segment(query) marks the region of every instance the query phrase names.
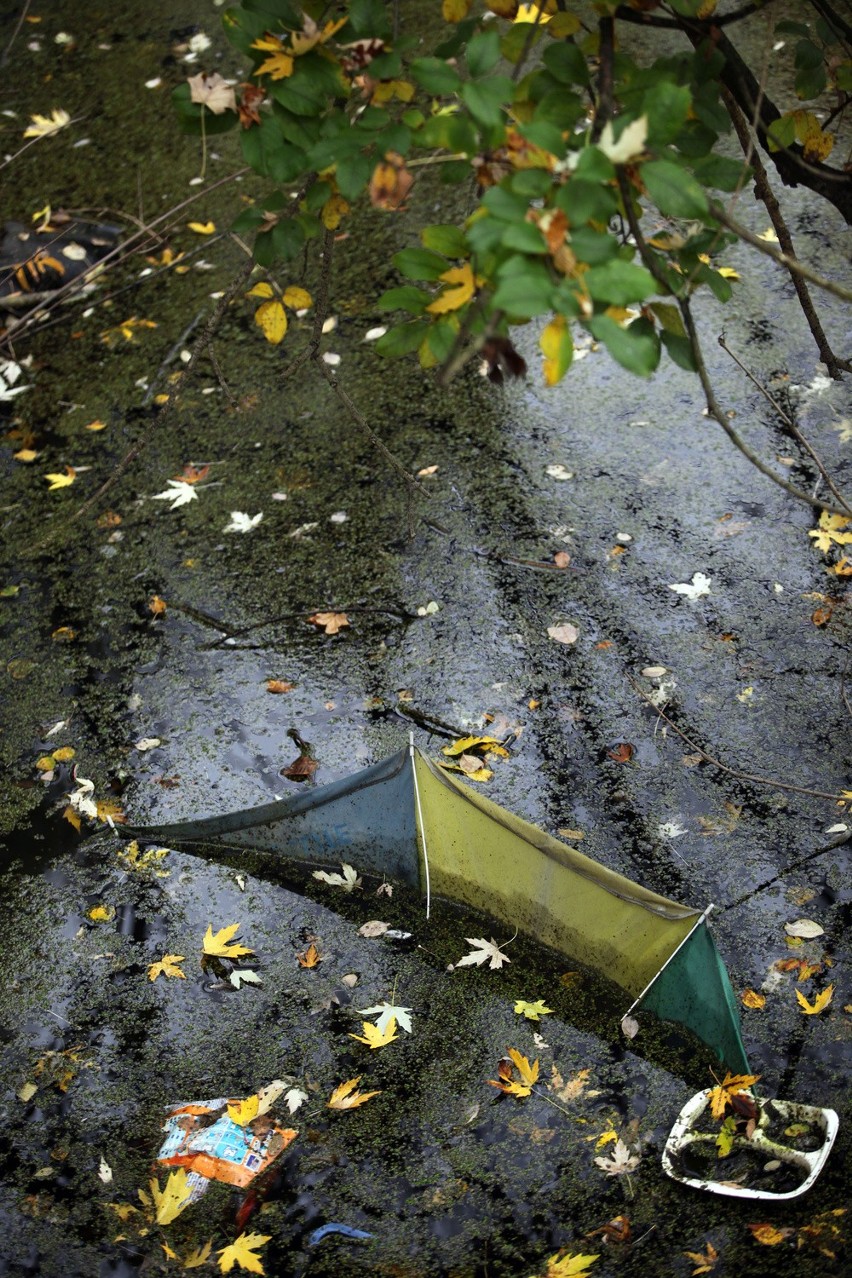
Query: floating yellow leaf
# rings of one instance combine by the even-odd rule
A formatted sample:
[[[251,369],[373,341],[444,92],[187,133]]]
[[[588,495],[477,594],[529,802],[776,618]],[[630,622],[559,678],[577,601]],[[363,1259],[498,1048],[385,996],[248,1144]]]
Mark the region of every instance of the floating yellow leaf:
[[[722,1117],[727,1106],[733,1103],[733,1097],[746,1091],[759,1079],[760,1075],[740,1075],[732,1076],[727,1070],[724,1080],[710,1091],[711,1112],[713,1117],[717,1119]]]
[[[233,1103],[229,1103],[227,1107],[228,1116],[235,1124],[244,1127],[258,1115],[260,1099],[258,1094],[253,1094],[247,1098]]]
[[[92,432],[99,432],[107,428],[107,423],[100,420],[95,420],[85,426],[86,429]]]
[[[599,1258],[599,1254],[589,1255],[568,1253],[564,1251],[559,1251],[545,1261],[545,1269],[539,1278],[584,1278],[589,1272],[590,1266]]]
[[[239,943],[230,944],[242,925],[238,923],[220,928],[214,935],[212,925],[208,926],[203,942],[203,952],[207,955],[231,959],[255,953],[252,949],[246,947]]]
[[[111,921],[115,915],[115,908],[111,906],[100,904],[91,908],[87,912],[87,917],[94,922]]]
[[[833,544],[843,545],[852,543],[852,531],[843,531],[849,528],[850,520],[842,516],[823,511],[820,516],[818,527],[808,531],[809,537],[813,538],[815,546],[826,554]]]
[[[540,335],[540,347],[544,356],[543,374],[546,385],[553,386],[560,381],[571,364],[573,356],[573,339],[566,318],[557,314],[547,325]]]
[[[323,960],[317,948],[316,944],[312,943],[308,946],[307,950],[296,955],[297,961],[300,966],[309,969],[315,968]]]
[[[58,642],[69,642],[74,640],[77,634],[76,630],[70,626],[60,626],[51,633],[51,640]]]
[[[539,1076],[539,1062],[537,1058],[531,1065],[526,1056],[512,1047],[509,1051],[509,1059],[502,1059],[498,1066],[498,1080],[487,1080],[489,1084],[508,1094],[521,1098],[530,1095],[532,1088]],[[512,1078],[512,1064],[520,1075],[520,1082]]]
[[[363,1092],[356,1090],[361,1075],[339,1085],[333,1092],[327,1104],[328,1108],[339,1110],[350,1109],[361,1105],[380,1093],[379,1091]]]
[[[690,1278],[696,1278],[700,1275],[711,1272],[719,1259],[719,1254],[713,1245],[708,1241],[704,1252],[686,1251],[682,1254],[695,1265]]]
[[[178,979],[186,979],[185,974],[178,965],[184,961],[184,956],[166,953],[161,960],[150,965],[148,969],[148,979],[152,982],[156,980],[158,976],[162,975],[167,978]]]
[[[187,1270],[198,1268],[205,1264],[211,1254],[212,1248],[212,1241],[208,1240],[204,1245],[197,1248],[187,1254],[182,1261],[183,1268]]]
[[[61,109],[54,108],[49,117],[37,113],[31,116],[32,124],[28,126],[23,135],[24,138],[39,138],[51,135],[68,125],[71,120],[69,113]]]
[[[118,799],[104,799],[98,800],[96,804],[96,814],[98,819],[107,825],[111,820],[114,824],[122,824],[126,823],[126,817]]]
[[[800,990],[796,990],[796,996],[803,1014],[808,1015],[815,1015],[821,1013],[830,1003],[832,999],[834,990],[834,984],[832,983],[823,991],[817,996],[812,1005],[807,999]]]
[[[76,472],[72,466],[66,466],[65,473],[48,473],[44,476],[50,485],[48,491],[55,491],[73,484],[76,478]]]
[[[187,1174],[185,1168],[181,1167],[169,1174],[164,1189],[160,1190],[158,1179],[150,1179],[149,1186],[155,1209],[155,1217],[157,1224],[166,1225],[174,1221],[189,1203],[190,1187],[187,1182]]]
[[[547,1008],[543,1000],[540,999],[534,1002],[529,1002],[525,1000],[516,1000],[513,1011],[517,1014],[523,1014],[527,1020],[539,1021],[542,1015],[552,1014],[552,1009]]]
[[[272,1236],[242,1233],[234,1242],[218,1252],[218,1262],[221,1273],[229,1273],[236,1263],[244,1270],[261,1275],[265,1274],[260,1258],[256,1253]]]
[[[460,309],[474,295],[475,283],[472,269],[469,263],[465,263],[460,267],[452,267],[438,278],[448,286],[425,308],[431,314],[446,314]]]
[[[52,771],[55,765],[55,758],[51,755],[47,755],[39,758],[36,762],[35,766],[37,770],[44,772]]]
[[[286,313],[283,305],[277,298],[263,303],[257,310],[254,317],[256,325],[260,326],[267,341],[273,344],[279,344],[286,334],[288,325]]]
[[[216,229],[216,225],[212,220],[205,223],[194,221],[187,224],[188,228],[195,233],[201,235],[206,236],[215,233]]]
[[[748,1224],[748,1228],[757,1242],[767,1246],[774,1246],[784,1242],[794,1231],[789,1227],[779,1228],[767,1222]]]
[[[397,1022],[395,1017],[391,1015],[383,1032],[377,1025],[367,1021],[362,1022],[364,1035],[350,1034],[349,1036],[369,1046],[371,1050],[379,1049],[397,1039]]]
[[[14,459],[21,462],[26,463],[32,462],[40,455],[36,450],[29,448],[23,448],[13,454]]]
[[[764,995],[751,989],[747,989],[742,993],[741,1000],[744,1006],[751,1009],[760,1009],[765,1006],[766,1000]]]

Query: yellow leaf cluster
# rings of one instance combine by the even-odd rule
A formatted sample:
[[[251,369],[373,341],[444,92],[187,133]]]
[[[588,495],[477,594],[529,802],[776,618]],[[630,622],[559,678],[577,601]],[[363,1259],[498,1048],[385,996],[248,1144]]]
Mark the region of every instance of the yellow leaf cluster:
[[[327,1103],[327,1107],[336,1110],[347,1110],[360,1106],[376,1095],[380,1094],[380,1091],[363,1092],[356,1090],[361,1076],[342,1082],[335,1090]]]
[[[287,333],[288,323],[285,307],[295,310],[307,309],[312,303],[312,298],[306,290],[294,285],[288,286],[280,296],[269,282],[262,281],[255,285],[246,296],[266,299],[255,313],[255,322],[262,330],[267,341],[273,344],[279,344]]]
[[[395,1017],[391,1015],[384,1031],[380,1030],[377,1025],[367,1021],[362,1021],[363,1035],[351,1034],[349,1036],[366,1045],[372,1050],[378,1049],[394,1041],[397,1037],[397,1022]]]
[[[714,1268],[720,1255],[712,1243],[708,1241],[704,1252],[686,1251],[682,1254],[695,1265],[690,1278],[696,1278],[700,1275],[711,1272]]]

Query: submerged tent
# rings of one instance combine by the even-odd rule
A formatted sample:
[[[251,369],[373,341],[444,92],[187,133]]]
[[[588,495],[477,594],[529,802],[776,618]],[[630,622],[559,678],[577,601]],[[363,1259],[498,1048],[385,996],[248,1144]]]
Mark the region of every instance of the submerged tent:
[[[648,1010],[687,1027],[712,1048],[733,1073],[749,1073],[734,993],[707,924],[707,915],[658,895],[605,867],[488,800],[433,763],[412,744],[392,756],[338,782],[237,813],[191,821],[140,828],[123,827],[122,833],[169,844],[204,843],[269,851],[308,863],[352,862],[358,870],[402,881],[425,892],[427,915],[433,893],[475,907],[546,944],[593,967],[621,986],[635,1001],[629,1012]]]

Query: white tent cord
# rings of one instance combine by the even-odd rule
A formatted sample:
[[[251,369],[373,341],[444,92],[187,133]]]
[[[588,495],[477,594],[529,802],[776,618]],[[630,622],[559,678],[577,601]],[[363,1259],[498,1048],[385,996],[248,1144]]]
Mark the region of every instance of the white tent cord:
[[[417,777],[415,756],[414,735],[410,733],[409,741],[410,747],[410,754],[419,827],[422,845],[425,876],[426,898],[426,919],[430,918],[431,898],[429,862],[427,853],[426,836]]]

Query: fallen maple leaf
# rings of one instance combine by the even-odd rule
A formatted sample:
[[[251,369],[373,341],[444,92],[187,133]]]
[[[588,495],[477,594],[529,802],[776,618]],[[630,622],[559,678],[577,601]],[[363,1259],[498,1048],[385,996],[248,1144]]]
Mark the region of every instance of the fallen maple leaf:
[[[309,969],[314,968],[322,961],[323,956],[319,954],[316,944],[312,943],[308,946],[307,950],[296,955],[297,962],[301,967]]]
[[[697,572],[693,575],[691,583],[670,584],[668,588],[688,599],[694,601],[703,596],[710,594],[711,579],[701,572]]]
[[[794,1233],[793,1229],[787,1227],[779,1228],[767,1222],[760,1222],[747,1225],[755,1240],[765,1246],[775,1246],[784,1241]]]
[[[766,996],[752,989],[746,989],[741,996],[741,1000],[744,1006],[751,1009],[760,1009],[764,1007],[766,1002]]]
[[[727,1070],[724,1080],[710,1091],[709,1096],[712,1116],[717,1119],[722,1117],[726,1108],[729,1104],[733,1106],[733,1097],[745,1092],[759,1079],[761,1075],[740,1075],[732,1076]]]
[[[268,679],[266,685],[267,691],[272,694],[283,694],[291,691],[297,686],[289,681],[274,679]]]
[[[808,536],[814,539],[815,546],[826,554],[833,544],[843,545],[852,543],[852,531],[842,531],[849,527],[850,520],[842,516],[823,511],[820,516],[818,527],[809,531]]]
[[[590,1068],[584,1068],[576,1072],[566,1083],[554,1064],[551,1068],[551,1080],[547,1086],[562,1102],[570,1102],[576,1100],[587,1087],[591,1071]]]
[[[387,1021],[384,1031],[378,1025],[367,1021],[362,1021],[363,1035],[358,1035],[351,1032],[349,1036],[366,1045],[372,1050],[378,1049],[396,1040],[397,1036],[397,1022],[395,1016],[391,1015]]]
[[[324,632],[329,635],[334,635],[338,633],[342,627],[351,625],[345,613],[333,612],[317,612],[306,618],[309,622],[324,629]]]
[[[351,865],[345,863],[341,864],[342,874],[319,871],[313,872],[313,877],[334,886],[340,887],[347,892],[351,892],[362,887],[362,879]]]
[[[149,1186],[154,1205],[156,1223],[162,1225],[170,1224],[189,1204],[191,1189],[187,1182],[186,1168],[180,1167],[175,1171],[170,1173],[162,1191],[157,1180],[152,1178],[149,1182]]]
[[[532,1275],[531,1278],[582,1278],[589,1273],[590,1266],[599,1258],[599,1254],[590,1255],[566,1253],[563,1249],[545,1260],[545,1267],[540,1275]]]
[[[258,1116],[259,1110],[260,1098],[258,1094],[253,1094],[248,1097],[227,1105],[227,1113],[232,1122],[239,1126],[244,1127]]]
[[[174,979],[186,979],[185,974],[178,965],[184,961],[184,956],[165,953],[161,960],[150,965],[148,969],[148,979],[152,982],[156,980],[159,975]]]
[[[574,644],[579,636],[578,628],[568,622],[556,625],[552,625],[547,628],[547,633],[550,638],[558,642],[568,645]]]
[[[510,1048],[508,1058],[503,1058],[498,1065],[498,1080],[487,1080],[489,1084],[508,1094],[521,1098],[530,1095],[532,1088],[539,1076],[539,1062],[537,1058],[531,1065],[527,1057],[514,1048]],[[513,1064],[520,1077],[520,1083],[512,1078],[512,1070]]]
[[[47,473],[44,477],[49,483],[49,492],[55,491],[73,484],[76,478],[76,472],[73,467],[66,465],[65,472],[55,473]]]
[[[165,614],[167,610],[166,602],[159,596],[155,594],[150,600],[148,605],[148,609],[151,614],[155,616],[159,616]]]
[[[237,111],[235,89],[218,72],[208,74],[200,73],[188,78],[191,102],[205,106],[214,114],[219,115],[228,110]]]
[[[380,1004],[366,1009],[359,1010],[358,1014],[364,1016],[379,1014],[378,1018],[375,1023],[376,1027],[380,1032],[384,1033],[393,1018],[400,1027],[410,1034],[413,1032],[410,1014],[411,1008],[399,1006],[384,1001]]]
[[[356,1090],[361,1075],[339,1085],[333,1092],[327,1104],[328,1108],[340,1110],[350,1109],[361,1105],[380,1093],[379,1091],[363,1092]]]
[[[832,983],[815,998],[812,1005],[799,990],[795,990],[797,999],[803,1014],[808,1015],[815,1015],[820,1013],[828,1006],[832,999],[834,990],[834,984]]]
[[[686,1251],[682,1254],[696,1266],[692,1272],[691,1278],[696,1278],[700,1275],[711,1272],[714,1268],[719,1258],[719,1254],[712,1243],[708,1241],[704,1252]]]
[[[49,117],[36,113],[31,116],[32,123],[28,126],[23,135],[24,138],[40,138],[52,135],[68,125],[71,120],[69,113],[59,108],[54,108]]]
[[[255,953],[252,949],[245,947],[239,943],[231,944],[232,939],[238,932],[241,925],[238,923],[220,928],[214,936],[212,925],[208,926],[203,942],[203,952],[207,955],[231,959]]]
[[[534,1021],[539,1021],[542,1015],[552,1014],[552,1010],[546,1007],[543,1000],[539,999],[533,1003],[521,999],[516,1001],[513,1009],[516,1014],[523,1014],[526,1019]]]
[[[167,480],[168,487],[161,492],[152,496],[152,500],[166,500],[171,503],[170,509],[175,510],[184,505],[198,499],[198,492],[189,482],[182,480]]]
[[[253,530],[263,519],[263,511],[251,517],[246,513],[238,511],[232,511],[230,514],[230,521],[224,529],[224,533],[240,533],[245,534]]]
[[[264,1275],[265,1271],[260,1258],[257,1254],[257,1250],[270,1240],[271,1235],[264,1235],[243,1233],[233,1243],[218,1251],[218,1263],[221,1273],[229,1273],[236,1263],[244,1270],[257,1274]]]
[[[503,963],[507,963],[511,961],[497,946],[496,940],[492,937],[490,942],[482,938],[465,938],[468,943],[476,948],[455,963],[455,967],[471,965],[481,965],[489,959],[489,970],[500,969]]]
[[[631,1154],[630,1149],[620,1137],[616,1142],[614,1151],[610,1158],[602,1157],[596,1157],[594,1162],[610,1176],[628,1175],[640,1164],[640,1154]]]
[[[182,1263],[184,1269],[188,1270],[200,1267],[206,1263],[212,1251],[212,1240],[208,1240],[205,1244],[192,1250],[183,1258]]]

